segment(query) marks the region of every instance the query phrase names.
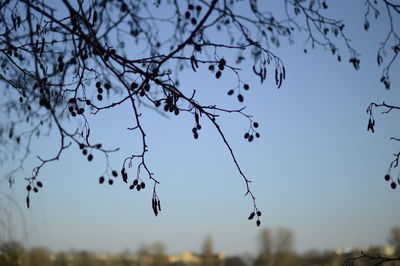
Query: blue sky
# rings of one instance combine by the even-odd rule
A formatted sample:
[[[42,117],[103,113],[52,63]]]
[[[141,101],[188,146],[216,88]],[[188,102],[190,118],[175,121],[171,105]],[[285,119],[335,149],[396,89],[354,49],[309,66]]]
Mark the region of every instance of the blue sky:
[[[251,71],[244,70],[242,76],[252,87],[245,95],[247,109],[260,124],[259,131],[262,137],[251,144],[243,139],[249,123],[240,116],[231,115],[221,118],[221,125],[237,156],[242,168],[252,181],[251,185],[262,213],[262,226],[272,228],[283,226],[293,230],[296,239],[295,246],[299,251],[363,245],[384,244],[392,227],[400,224],[400,214],[397,207],[400,197],[399,190],[393,191],[383,178],[393,154],[400,146],[388,138],[398,133],[397,114],[376,115],[376,134],[366,131],[368,119],[366,108],[371,101],[398,104],[400,79],[393,74],[400,72],[398,61],[392,68],[392,88],[387,92],[379,81],[381,71],[376,65],[376,52],[380,41],[384,36],[384,23],[372,23],[369,33],[363,31],[363,2],[352,2],[350,8],[344,8],[348,3],[342,1],[331,9],[332,16],[341,16],[349,25],[345,27],[354,45],[361,53],[361,70],[355,71],[344,52],[343,62],[339,63],[330,53],[318,48],[304,55],[302,34],[293,46],[283,42],[281,48],[271,50],[284,60],[287,73],[286,81],[278,91],[270,79],[261,86]],[[24,207],[25,183],[19,178],[11,191],[2,183],[2,192],[10,195],[21,204],[25,227],[16,222],[12,231],[15,237],[30,246],[44,245],[54,250],[82,249],[117,252],[126,249],[134,251],[142,244],[160,241],[166,244],[168,253],[189,250],[199,251],[203,241],[207,235],[212,235],[215,250],[230,254],[247,252],[256,253],[259,228],[246,219],[252,208],[251,200],[244,197],[245,187],[221,139],[210,123],[204,122],[198,141],[192,137],[193,118],[187,115],[165,118],[150,110],[143,109],[143,123],[147,132],[149,148],[148,163],[161,183],[158,189],[164,210],[157,218],[151,213],[151,188],[138,192],[132,192],[120,181],[111,186],[98,184],[97,179],[103,173],[105,160],[97,155],[90,164],[75,146],[65,152],[60,162],[49,165],[41,173],[44,189],[32,198],[32,207],[28,210]],[[100,141],[106,146],[122,148],[111,157],[112,166],[119,169],[123,158],[130,155],[140,143],[133,133],[125,129],[133,124],[128,104],[117,109],[91,117],[93,142]],[[180,75],[181,84],[190,91],[196,88],[201,98],[210,104],[217,100],[228,106],[241,106],[226,96],[233,79],[227,75],[216,81],[204,65],[196,75],[189,71]],[[52,136],[35,142],[32,150],[51,155],[57,148],[57,139]],[[38,162],[33,159],[26,163],[26,169]],[[21,222],[21,216],[14,212],[13,219]],[[12,169],[10,164],[1,169]]]

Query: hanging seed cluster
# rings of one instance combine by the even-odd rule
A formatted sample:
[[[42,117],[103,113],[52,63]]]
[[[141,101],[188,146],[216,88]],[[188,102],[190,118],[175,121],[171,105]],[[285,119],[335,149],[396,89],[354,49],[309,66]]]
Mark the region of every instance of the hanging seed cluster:
[[[145,189],[146,186],[144,182],[143,181],[139,181],[139,179],[135,179],[129,187],[130,190],[134,190],[136,187],[136,189],[138,192],[144,189]]]
[[[258,122],[253,122],[250,127],[249,131],[244,134],[244,139],[249,140],[247,141],[251,142],[255,139],[253,138],[260,138],[260,133],[255,130],[259,127],[259,126]]]
[[[240,90],[240,88],[238,88],[237,100],[241,103],[245,102],[244,101],[244,97]],[[227,95],[230,96],[234,95],[235,91],[234,89],[230,89],[229,91],[228,89]],[[243,85],[243,88],[246,92],[247,91],[251,88],[250,87],[247,83]]]
[[[192,131],[194,139],[198,139],[199,138],[199,134],[198,131],[202,128],[199,122],[199,115],[196,111],[194,116],[195,118],[195,125],[192,129]]]
[[[152,207],[153,211],[156,216],[158,215],[159,211],[161,211],[161,204],[159,199],[157,198],[159,197],[153,196],[152,201]]]
[[[195,6],[192,4],[188,4],[187,9],[184,14],[184,16],[186,20],[190,20],[190,22],[192,25],[196,25],[198,23],[197,20],[201,12],[202,8],[200,5]]]
[[[252,220],[256,217],[254,216],[257,216],[256,223],[257,226],[259,227],[261,224],[261,222],[259,218],[262,214],[261,211],[257,210],[252,212],[251,212],[248,218],[248,220]]]
[[[397,184],[396,184],[396,183],[390,175],[391,174],[386,174],[384,177],[385,181],[390,182],[390,186],[393,190],[397,188],[397,185],[398,183],[399,186],[400,184],[400,178],[397,178],[397,182]]]
[[[70,114],[72,117],[76,117],[78,115],[83,115],[85,111],[85,108],[83,106],[79,106],[79,105],[76,98],[70,98],[68,102],[68,110]],[[90,100],[87,100],[86,103],[91,103]]]
[[[177,105],[179,98],[177,95],[169,94],[164,101],[164,111],[167,112],[174,113],[177,117],[180,113],[180,111]],[[161,102],[159,101],[155,101],[155,106],[157,107],[161,105]]]
[[[97,89],[97,99],[98,101],[102,101],[104,97],[103,95],[104,91],[104,89],[107,90],[107,93],[111,88],[111,84],[108,82],[107,81],[104,85],[104,88],[102,87],[102,83],[101,81],[97,81],[95,85]]]
[[[93,154],[88,152],[88,150],[89,148],[92,149],[92,147],[89,147],[85,145],[86,144],[81,143],[80,145],[79,143],[79,147],[83,155],[86,156],[88,161],[91,162],[94,158]],[[102,148],[101,147],[101,144],[97,144],[95,147],[98,149]]]
[[[224,71],[226,64],[226,60],[223,58],[221,58],[218,63],[217,68],[218,66],[218,70],[215,73],[215,78],[217,79],[221,78],[222,74],[223,70]],[[215,70],[215,66],[212,64],[210,65],[209,65],[208,69],[212,72],[216,71]]]
[[[35,182],[32,180],[30,180],[28,186],[27,184],[26,189],[28,193],[28,195],[26,197],[26,202],[28,209],[30,205],[30,195],[31,191],[38,193],[40,188],[44,187],[43,186],[43,183],[41,181],[37,181]]]

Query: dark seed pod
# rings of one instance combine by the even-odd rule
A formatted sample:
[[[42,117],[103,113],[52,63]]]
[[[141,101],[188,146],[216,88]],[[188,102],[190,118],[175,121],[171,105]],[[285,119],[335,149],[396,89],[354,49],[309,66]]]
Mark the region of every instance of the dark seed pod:
[[[192,25],[196,25],[197,23],[197,22],[196,18],[192,18],[191,21]]]
[[[105,89],[109,90],[111,87],[112,86],[108,83],[104,83],[106,84],[104,85]]]
[[[258,128],[259,124],[256,122],[254,122],[253,125],[254,128]]]
[[[177,107],[174,111],[174,113],[177,117],[178,116],[180,111],[179,110]]]
[[[34,187],[33,190],[36,194],[38,192],[38,188],[36,187]]]
[[[97,90],[99,94],[102,94],[103,92],[103,90],[100,86]]]
[[[83,149],[82,152],[83,155],[87,155],[87,150],[85,149]]]
[[[197,132],[193,134],[193,137],[196,139],[198,139],[199,135]]]
[[[121,12],[126,12],[128,9],[128,7],[126,3],[123,3],[120,8]]]
[[[81,143],[80,142],[79,147],[81,150],[84,149],[85,145]]]
[[[255,212],[253,212],[249,215],[248,220],[252,220],[254,218],[255,214]]]
[[[71,116],[74,117],[76,117],[77,114],[75,112],[71,112]]]
[[[255,132],[255,137],[258,138],[260,138],[260,134],[257,132],[256,134]]]
[[[256,223],[256,224],[258,228],[261,224],[260,220],[257,220]]]
[[[384,178],[385,178],[386,181],[389,181],[391,179],[390,175],[386,174]]]
[[[153,211],[156,216],[158,215],[157,203],[156,199],[153,198],[152,201],[152,207]]]
[[[138,183],[138,179],[136,179],[133,181],[133,185],[136,186]]]
[[[234,94],[234,89],[233,91],[232,89],[228,91],[227,94],[230,96]]]
[[[98,181],[100,184],[103,184],[105,180],[106,179],[102,176],[101,176]]]
[[[186,11],[185,14],[185,18],[188,19],[192,16],[191,15],[189,11]]]
[[[100,94],[98,94],[97,97],[98,100],[101,101],[103,100],[103,96]]]
[[[138,84],[134,82],[132,82],[130,88],[133,90],[137,88],[138,86]]]
[[[392,182],[391,184],[391,188],[394,189],[396,189],[396,185],[397,186],[395,182]]]
[[[243,102],[244,100],[244,98],[242,94],[238,94],[237,98],[239,102]]]
[[[246,90],[249,90],[249,85],[248,84],[244,84],[243,88]]]
[[[38,183],[36,183],[38,187],[41,187],[39,188],[43,187],[43,186],[42,182],[38,181],[36,182]]]
[[[99,81],[97,82],[96,83],[96,87],[99,88],[101,86],[101,82]]]
[[[250,135],[247,131],[244,135],[244,138],[247,139],[248,139]]]
[[[211,71],[214,71],[214,65],[209,65],[208,69]]]
[[[26,187],[27,191],[31,191],[32,187],[29,185]]]
[[[252,142],[254,140],[254,136],[252,135],[250,135],[248,139],[249,142]]]
[[[87,161],[92,161],[93,159],[93,155],[91,154],[89,154],[87,158],[89,160]]]
[[[112,176],[115,177],[119,176],[118,175],[117,171],[113,170],[112,172]]]
[[[134,185],[130,185],[129,188],[131,190],[135,189],[134,188]]]
[[[109,179],[108,182],[109,185],[112,185],[114,181],[111,179]]]
[[[215,76],[218,80],[220,78],[222,74],[221,71],[217,71]]]
[[[136,186],[137,191],[140,191],[141,190],[141,186]]]
[[[145,187],[145,183],[143,182],[142,181],[140,185],[141,189],[144,189]]]
[[[257,216],[261,216],[262,215],[261,211],[257,211]]]

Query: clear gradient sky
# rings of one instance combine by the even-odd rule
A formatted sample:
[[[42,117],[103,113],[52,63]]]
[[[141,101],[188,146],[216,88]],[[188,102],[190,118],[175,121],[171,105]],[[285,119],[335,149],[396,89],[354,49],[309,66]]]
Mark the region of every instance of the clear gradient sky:
[[[245,95],[247,110],[260,125],[261,138],[250,144],[242,138],[249,124],[240,116],[231,115],[219,120],[245,172],[253,181],[252,186],[262,213],[262,226],[272,228],[283,226],[292,230],[295,235],[295,247],[300,251],[316,249],[385,244],[391,228],[400,224],[399,189],[393,191],[383,178],[393,154],[399,150],[399,144],[389,140],[393,136],[399,136],[398,113],[383,115],[376,114],[376,133],[367,132],[367,106],[371,101],[399,104],[400,88],[399,61],[392,68],[392,88],[387,92],[379,81],[382,70],[376,66],[376,52],[380,42],[385,37],[387,17],[372,23],[369,32],[363,31],[364,15],[364,1],[331,1],[329,12],[333,17],[345,19],[347,33],[352,39],[352,44],[362,53],[360,70],[356,72],[348,60],[347,53],[343,52],[343,60],[341,64],[327,51],[317,48],[304,55],[303,36],[299,34],[294,45],[283,43],[281,48],[270,47],[286,64],[287,80],[278,91],[271,80],[261,86],[250,70],[242,72],[242,79],[249,82],[251,90]],[[31,209],[25,209],[25,182],[20,178],[12,189],[8,189],[5,182],[0,183],[2,193],[10,195],[20,204],[23,218],[14,210],[12,217],[15,221],[12,236],[30,246],[44,245],[55,251],[74,249],[117,252],[127,249],[134,251],[141,245],[160,241],[167,245],[167,252],[172,253],[190,249],[198,252],[205,237],[211,234],[216,251],[236,254],[257,252],[257,236],[260,229],[246,219],[252,208],[251,200],[244,197],[245,184],[237,172],[227,149],[211,124],[204,123],[199,140],[194,140],[191,131],[194,119],[187,115],[165,118],[150,110],[143,109],[143,121],[149,144],[148,163],[161,183],[158,189],[163,206],[161,214],[156,219],[151,210],[151,189],[133,193],[120,181],[111,186],[98,184],[97,179],[103,172],[105,159],[95,154],[94,162],[88,163],[75,146],[67,150],[59,162],[48,165],[41,174],[44,186],[41,192],[31,198]],[[126,129],[132,116],[126,104],[118,109],[103,113],[91,118],[93,142],[100,141],[106,146],[122,148],[111,157],[112,165],[119,169],[123,158],[131,154],[133,148],[140,144],[135,136]],[[227,106],[241,106],[227,98],[226,93],[232,83],[232,77],[225,75],[219,80],[214,79],[203,65],[198,75],[189,70],[180,76],[182,87],[188,86],[188,93],[195,88],[204,101],[212,104],[215,99],[226,99]],[[56,151],[58,143],[56,138],[45,138],[35,142],[32,150],[48,154]],[[1,167],[2,174],[14,166],[10,163]],[[27,164],[26,169],[38,162],[33,158]],[[272,1],[272,11],[277,1]]]

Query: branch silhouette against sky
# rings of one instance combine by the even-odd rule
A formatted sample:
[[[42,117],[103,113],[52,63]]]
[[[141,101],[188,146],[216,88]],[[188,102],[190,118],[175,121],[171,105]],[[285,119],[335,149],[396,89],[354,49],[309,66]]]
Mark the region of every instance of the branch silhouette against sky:
[[[48,180],[42,171],[51,164],[63,160],[63,154],[72,148],[87,164],[101,159],[103,167],[90,174],[102,184],[126,183],[127,189],[139,191],[150,188],[152,192],[151,208],[156,217],[163,208],[159,197],[160,173],[153,170],[155,162],[149,164],[150,150],[148,130],[153,118],[152,114],[173,119],[191,119],[191,125],[185,129],[197,141],[214,129],[225,147],[239,176],[243,179],[245,195],[251,200],[251,209],[248,218],[260,226],[261,209],[257,203],[252,181],[254,177],[247,174],[224,126],[226,120],[240,124],[242,141],[260,143],[262,123],[249,111],[248,98],[258,93],[255,88],[261,85],[283,88],[290,73],[297,70],[285,68],[285,56],[278,52],[283,43],[297,43],[306,54],[319,49],[331,54],[338,64],[350,64],[356,72],[364,65],[359,50],[353,43],[345,22],[329,12],[331,2],[323,0],[285,0],[280,10],[271,10],[266,2],[253,0],[243,1],[228,0],[196,1],[161,0],[153,1],[45,1],[0,1],[0,49],[2,97],[2,112],[0,124],[0,164],[17,163],[8,173],[2,173],[11,187],[21,176],[26,182],[26,206],[31,207],[33,194],[40,193]],[[364,13],[362,30],[369,31],[381,18],[385,18],[384,39],[374,40],[379,46],[375,60],[382,72],[375,74],[385,89],[393,88],[393,70],[398,62],[400,43],[398,25],[400,6],[392,1],[367,1],[359,4]],[[92,126],[92,121],[104,114],[119,109],[125,111],[102,121],[104,129],[111,120],[122,120],[130,137],[130,143],[125,144],[123,158],[115,163],[110,158],[123,151],[121,146],[113,145],[112,138],[118,139],[118,132],[111,138],[100,139],[102,129]],[[389,104],[372,102],[368,107],[368,132],[378,130],[375,119],[377,108],[385,114],[400,110],[396,102]],[[384,178],[394,190],[400,184],[398,172],[392,173],[398,165],[400,152],[397,152]],[[44,135],[57,139],[56,149],[49,152],[34,148],[33,142]],[[181,80],[194,75],[202,77],[193,84],[181,84]],[[209,88],[210,84],[221,88],[224,95]],[[227,84],[219,83],[225,76],[230,80]],[[182,167],[182,162],[176,161],[174,167]],[[179,145],[179,138],[168,140]],[[175,128],[163,128],[158,132],[169,131]],[[399,141],[399,137],[392,137],[392,141]],[[242,75],[246,70],[253,75]]]

